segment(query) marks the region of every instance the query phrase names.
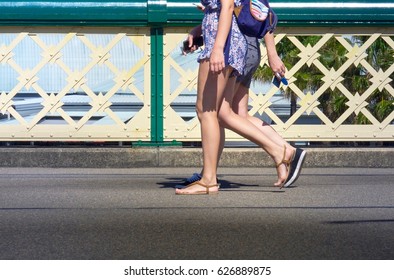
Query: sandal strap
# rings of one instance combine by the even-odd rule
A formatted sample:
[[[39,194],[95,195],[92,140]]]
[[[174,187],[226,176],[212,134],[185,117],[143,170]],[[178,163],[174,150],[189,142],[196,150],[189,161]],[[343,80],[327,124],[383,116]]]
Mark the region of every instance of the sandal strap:
[[[286,149],[287,149],[285,145],[284,146],[284,152],[283,157],[281,161],[282,162],[280,162],[276,165],[277,169],[281,164],[286,164],[284,165],[289,166],[291,163],[293,159],[293,157],[291,157],[291,158],[287,160],[286,157]]]
[[[214,187],[218,187],[221,185],[217,183],[215,184],[207,185],[203,183],[200,181],[196,181],[186,186],[186,188],[197,184],[206,188],[206,193],[209,194],[209,189]]]
[[[206,188],[207,192],[208,195],[209,193],[209,189],[214,187],[218,187],[218,189],[220,185],[218,184],[213,184],[211,185],[205,185],[204,187]]]

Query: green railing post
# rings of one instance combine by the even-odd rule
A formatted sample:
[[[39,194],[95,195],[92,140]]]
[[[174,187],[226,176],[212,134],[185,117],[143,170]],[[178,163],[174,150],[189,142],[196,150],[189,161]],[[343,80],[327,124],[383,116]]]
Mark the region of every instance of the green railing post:
[[[163,142],[164,137],[163,134],[163,72],[163,28],[152,28],[151,31],[151,102],[152,106],[151,115],[151,141],[154,143],[158,143]]]
[[[163,46],[163,28],[159,27],[153,27],[150,34],[151,38],[151,142],[146,142],[138,141],[134,146],[180,146],[181,142],[174,141],[168,142],[164,142],[164,125],[163,86],[163,61],[164,57]]]

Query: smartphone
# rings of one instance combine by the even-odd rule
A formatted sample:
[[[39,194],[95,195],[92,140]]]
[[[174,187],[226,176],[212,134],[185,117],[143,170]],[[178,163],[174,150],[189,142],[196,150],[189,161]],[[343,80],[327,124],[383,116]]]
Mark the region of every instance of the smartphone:
[[[198,47],[203,46],[203,38],[204,37],[201,36],[193,38],[193,45]],[[189,41],[187,40],[186,39],[183,43],[183,50],[185,51],[189,51],[190,49],[189,45]]]
[[[285,77],[281,77],[276,75],[273,78],[272,83],[278,88],[279,88],[281,83],[285,84],[283,85],[288,85],[288,82],[286,78]]]

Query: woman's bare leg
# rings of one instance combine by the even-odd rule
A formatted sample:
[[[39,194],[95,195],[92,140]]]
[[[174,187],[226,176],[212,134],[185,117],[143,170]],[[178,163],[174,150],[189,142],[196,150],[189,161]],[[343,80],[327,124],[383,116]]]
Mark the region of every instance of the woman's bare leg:
[[[249,115],[248,107],[249,89],[241,84],[240,84],[233,99],[233,111],[242,117],[247,118],[251,122],[269,138],[273,141],[277,143],[282,146],[286,145],[288,149],[295,151],[295,148],[293,147],[278,134],[271,126],[260,119]]]
[[[201,133],[203,156],[203,171],[201,180],[199,182],[205,185],[212,185],[217,184],[217,169],[220,150],[221,140],[223,137],[219,123],[218,115],[219,107],[223,100],[224,90],[230,88],[232,91],[234,85],[226,88],[232,68],[230,67],[225,68],[220,74],[215,74],[209,70],[209,61],[202,61],[200,64],[198,78],[197,100],[196,105],[197,114],[201,125]],[[190,193],[202,191],[206,189],[201,185],[196,184],[184,189],[177,189],[176,193],[180,194],[185,193]],[[214,187],[209,190],[213,192],[218,191],[218,187]]]
[[[233,104],[237,104],[238,99],[238,95],[234,96],[231,95],[234,91],[225,90],[225,93],[223,102],[219,112],[219,117],[223,126],[232,130],[262,147],[272,158],[276,164],[281,163],[283,159],[290,160],[294,152],[294,148],[289,145],[275,132],[272,128],[260,125],[252,118],[241,117],[232,110]],[[281,186],[285,181],[287,179],[288,171],[284,164],[280,164],[277,169],[278,175],[278,181],[274,184],[277,186]],[[247,109],[247,96],[245,96],[246,102],[242,107]],[[239,111],[242,106],[234,106],[235,110]],[[237,92],[242,89],[237,88]]]
[[[256,126],[267,138],[281,146],[286,146],[288,152],[290,150],[292,155],[296,149],[293,147],[278,134],[271,126],[260,119],[249,115],[248,104],[249,100],[249,90],[250,89],[239,83],[237,83],[235,96],[233,98],[233,111],[241,117],[246,118]],[[278,170],[278,180],[277,184],[279,184],[281,180],[281,176]]]

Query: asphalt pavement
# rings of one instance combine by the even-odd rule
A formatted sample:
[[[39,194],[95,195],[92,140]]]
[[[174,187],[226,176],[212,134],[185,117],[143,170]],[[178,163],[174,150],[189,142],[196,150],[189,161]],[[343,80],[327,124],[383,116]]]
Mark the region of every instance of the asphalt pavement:
[[[337,259],[341,260],[352,259],[394,259],[394,168],[305,168],[295,186],[281,190],[272,186],[276,178],[274,168],[219,168],[219,179],[222,185],[220,194],[207,196],[178,196],[174,194],[174,187],[199,168],[129,168],[125,169],[95,168],[0,168],[0,259],[21,260],[26,259],[75,260],[170,259],[282,259],[286,260]]]

